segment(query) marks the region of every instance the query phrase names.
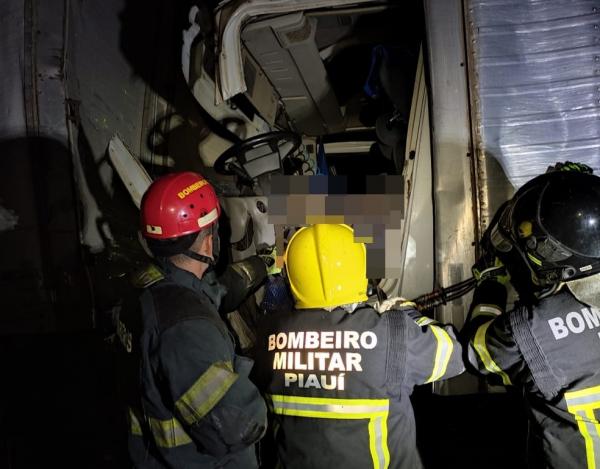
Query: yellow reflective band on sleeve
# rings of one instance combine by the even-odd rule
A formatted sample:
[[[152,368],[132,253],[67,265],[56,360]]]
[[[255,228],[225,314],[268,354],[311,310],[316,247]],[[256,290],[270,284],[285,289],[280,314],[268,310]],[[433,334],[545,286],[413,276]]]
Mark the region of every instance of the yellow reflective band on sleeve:
[[[135,414],[134,410],[130,407],[128,407],[128,414],[129,428],[130,434],[138,436],[142,436],[143,435],[141,426],[138,418]]]
[[[527,253],[528,258],[537,265],[540,266],[542,266],[542,261],[531,254],[529,253]]]
[[[585,442],[587,465],[587,469],[596,469],[600,468],[600,424],[595,415],[595,410],[600,409],[600,386],[593,387],[571,392],[566,392],[564,396],[567,404],[568,411],[573,414],[578,426],[579,430],[583,437]]]
[[[238,377],[237,373],[233,372],[233,367],[231,362],[217,362],[210,366],[210,368],[200,376],[196,382],[178,399],[175,405],[181,416],[188,424],[192,425],[209,413],[212,409],[221,399],[226,393]]]
[[[330,419],[364,419],[368,420],[369,445],[374,469],[388,469],[390,458],[387,440],[387,419],[389,411],[389,399],[348,399],[322,398],[276,395],[267,395],[273,412],[278,415]]]
[[[490,372],[500,376],[504,385],[510,385],[512,384],[508,376],[493,360],[487,348],[486,341],[486,336],[487,330],[494,320],[490,319],[478,328],[472,343],[482,362],[486,369]]]
[[[432,374],[426,382],[427,383],[433,382],[442,378],[446,372],[448,364],[452,354],[454,345],[450,336],[444,329],[438,326],[432,325],[430,327],[436,338],[437,343],[433,369]]]
[[[172,448],[192,443],[192,441],[181,425],[179,421],[174,418],[167,420],[161,420],[153,418],[149,418],[149,425],[156,444],[160,447],[168,448]]]
[[[430,324],[436,324],[439,322],[433,319],[425,316],[423,316],[414,321],[418,324],[416,325],[422,326],[426,326]]]
[[[495,305],[487,304],[478,304],[473,310],[472,315],[472,319],[479,316],[490,316],[495,317],[503,313],[502,309]]]

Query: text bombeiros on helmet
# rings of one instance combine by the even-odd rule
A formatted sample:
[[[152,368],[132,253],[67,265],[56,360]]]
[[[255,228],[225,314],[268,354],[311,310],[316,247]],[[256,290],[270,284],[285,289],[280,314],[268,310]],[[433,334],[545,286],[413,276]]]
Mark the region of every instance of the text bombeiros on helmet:
[[[377,346],[377,335],[371,331],[362,332],[347,330],[345,331],[315,331],[281,332],[268,336],[268,352],[275,351],[273,359],[273,370],[284,370],[284,384],[287,388],[292,385],[303,388],[315,388],[329,390],[345,390],[345,373],[350,372],[362,372],[362,357],[360,350],[371,350]]]

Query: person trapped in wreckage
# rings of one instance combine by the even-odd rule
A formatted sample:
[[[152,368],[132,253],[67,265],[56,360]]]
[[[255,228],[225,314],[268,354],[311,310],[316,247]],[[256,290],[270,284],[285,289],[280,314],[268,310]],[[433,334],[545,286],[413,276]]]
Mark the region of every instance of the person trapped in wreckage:
[[[367,305],[366,251],[364,243],[355,242],[353,230],[348,225],[318,224],[298,230],[290,240],[285,255],[285,272],[295,303],[295,310],[268,317],[261,328],[253,376],[266,397],[271,413],[273,438],[280,467],[322,469],[336,467],[351,468],[419,468],[421,464],[415,441],[415,421],[409,397],[415,385],[428,383],[458,375],[464,371],[461,346],[457,341],[453,327],[440,324],[418,312],[414,304],[399,298],[387,300],[375,309]]]
[[[266,277],[266,262],[256,256],[230,266],[218,280],[213,268],[219,252],[218,223],[220,207],[213,187],[199,173],[183,172],[170,174],[155,181],[144,195],[141,206],[141,230],[157,262],[136,276],[137,295],[125,304],[117,320],[118,335],[122,346],[120,354],[121,375],[119,379],[128,405],[129,437],[129,453],[135,467],[204,468],[252,468],[258,466],[254,446],[266,430],[267,412],[264,400],[248,378],[253,361],[235,354],[235,343],[219,312],[233,311]]]
[[[499,209],[484,238],[484,254],[472,269],[478,281],[466,326],[461,331],[469,364],[493,383],[519,387],[523,393],[530,412],[529,467],[558,468],[595,468],[600,466],[600,271],[600,179],[585,165],[567,162],[525,184],[514,196]],[[505,313],[507,296],[505,284],[509,278],[520,298],[512,310]]]

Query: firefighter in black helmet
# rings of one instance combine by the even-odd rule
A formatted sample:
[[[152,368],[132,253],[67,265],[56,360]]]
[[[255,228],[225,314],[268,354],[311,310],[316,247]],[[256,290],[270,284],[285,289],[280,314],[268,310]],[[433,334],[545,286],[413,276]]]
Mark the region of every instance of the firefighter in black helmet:
[[[466,325],[462,332],[470,365],[494,383],[522,388],[529,408],[532,421],[529,446],[530,466],[535,467],[570,468],[600,468],[600,300],[600,180],[584,165],[565,164],[528,182],[499,211],[486,236],[488,250],[473,268],[478,283]],[[505,313],[506,289],[503,284],[509,276],[520,296],[512,311]]]

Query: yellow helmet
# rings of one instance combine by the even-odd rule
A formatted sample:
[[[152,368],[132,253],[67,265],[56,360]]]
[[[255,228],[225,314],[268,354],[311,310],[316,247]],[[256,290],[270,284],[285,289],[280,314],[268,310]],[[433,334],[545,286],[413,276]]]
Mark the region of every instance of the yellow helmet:
[[[353,229],[346,225],[336,224],[318,224],[298,230],[292,237],[287,247],[285,258],[286,269],[289,282],[298,309],[331,307],[359,302],[367,300],[366,255],[365,244],[354,241]]]

